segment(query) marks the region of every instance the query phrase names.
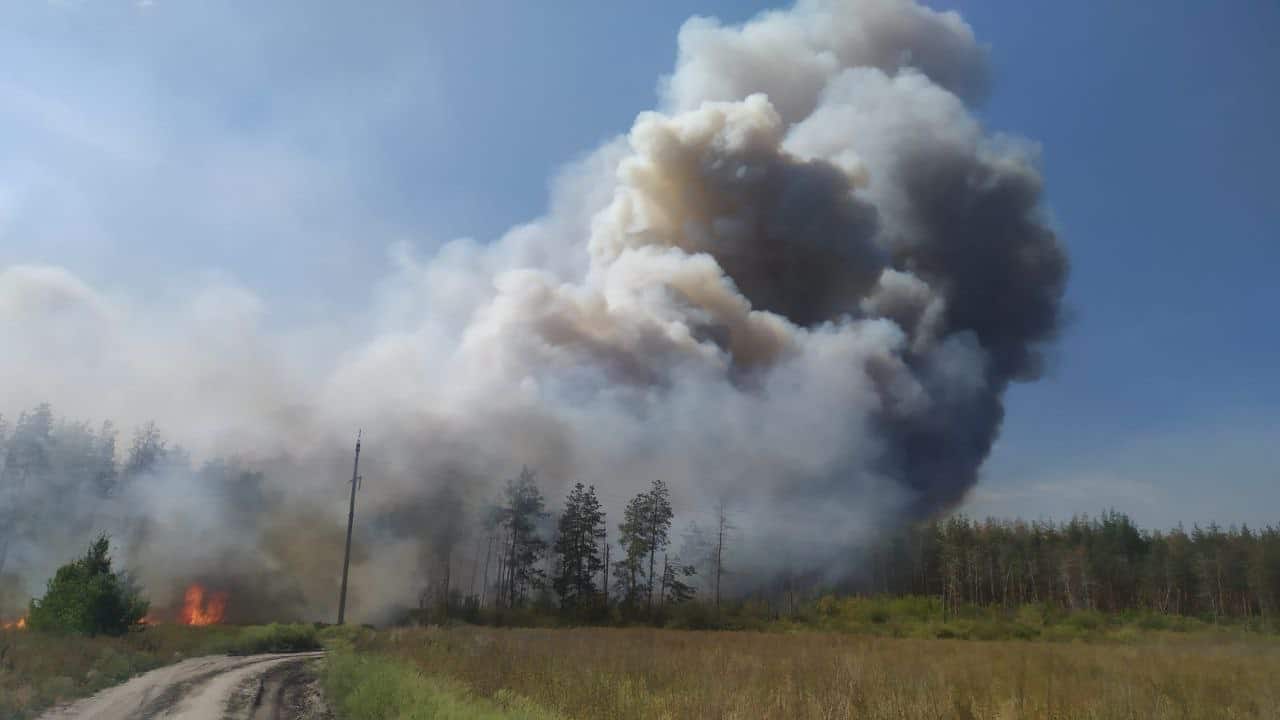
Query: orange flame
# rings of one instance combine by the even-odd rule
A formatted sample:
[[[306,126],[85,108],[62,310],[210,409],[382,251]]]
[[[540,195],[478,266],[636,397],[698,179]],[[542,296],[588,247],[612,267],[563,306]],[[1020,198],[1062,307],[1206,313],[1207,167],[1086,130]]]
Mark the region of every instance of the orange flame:
[[[6,630],[11,629],[24,630],[27,626],[27,621],[25,617],[22,617],[15,621],[0,621],[0,629]]]
[[[225,592],[218,592],[210,593],[206,599],[206,590],[200,584],[192,584],[185,592],[184,603],[180,618],[180,622],[187,625],[202,626],[220,623],[224,616],[228,597]]]

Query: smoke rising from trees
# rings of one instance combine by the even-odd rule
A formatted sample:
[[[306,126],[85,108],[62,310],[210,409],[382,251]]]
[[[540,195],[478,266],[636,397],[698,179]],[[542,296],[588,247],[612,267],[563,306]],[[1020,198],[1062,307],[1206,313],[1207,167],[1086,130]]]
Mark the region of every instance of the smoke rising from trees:
[[[12,412],[48,399],[61,411],[132,427],[153,419],[198,460],[234,458],[194,473],[184,463],[138,471],[106,502],[82,491],[63,496],[52,517],[81,501],[110,510],[109,526],[150,588],[207,574],[303,615],[327,613],[336,602],[335,558],[340,558],[344,469],[355,426],[369,431],[353,564],[353,617],[374,617],[411,597],[439,556],[467,553],[484,505],[523,464],[536,469],[546,495],[558,501],[576,481],[596,485],[615,527],[625,498],[664,479],[677,517],[731,500],[758,575],[793,565],[835,578],[853,571],[847,548],[888,528],[953,507],[972,486],[999,430],[1005,389],[1042,373],[1044,347],[1057,332],[1067,259],[1043,213],[1034,145],[984,131],[970,111],[986,90],[983,48],[960,17],[899,0],[815,0],[732,27],[696,17],[682,27],[674,73],[662,80],[660,109],[640,114],[629,132],[567,169],[555,184],[548,213],[488,244],[452,241],[425,258],[400,246],[368,312],[321,327],[277,327],[255,293],[220,277],[157,299],[91,286],[58,266],[0,268],[0,406]],[[34,538],[3,569],[29,587],[61,558]],[[26,503],[54,491],[54,485],[5,473],[7,503]],[[457,536],[444,538],[434,498],[447,496]]]

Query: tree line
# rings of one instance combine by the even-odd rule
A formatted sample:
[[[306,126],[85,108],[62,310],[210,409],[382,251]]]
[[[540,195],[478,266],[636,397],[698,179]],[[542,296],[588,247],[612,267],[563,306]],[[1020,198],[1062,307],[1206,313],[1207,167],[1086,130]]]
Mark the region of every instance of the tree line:
[[[806,567],[777,578],[737,578],[733,594],[752,593],[783,606],[830,592],[933,596],[953,611],[963,605],[1012,607],[1033,602],[1067,610],[1148,611],[1208,618],[1274,617],[1280,607],[1280,528],[1223,527],[1213,524],[1161,531],[1141,529],[1124,513],[1110,511],[1066,521],[978,520],[959,515],[932,519],[883,536],[873,545],[847,550],[860,572],[833,586],[797,578],[824,576]],[[479,512],[468,512],[457,482],[440,483],[433,521],[421,525],[425,545],[438,555],[418,607],[453,611],[539,607],[586,619],[617,615],[633,618],[653,617],[702,593],[707,604],[718,608],[727,547],[735,536],[723,504],[711,532],[685,532],[683,545],[676,549],[670,488],[659,479],[624,503],[619,517],[609,518],[594,485],[572,485],[553,516],[534,470],[527,468],[501,486],[498,497]],[[135,429],[125,450],[118,450],[119,431],[109,421],[98,426],[57,418],[47,403],[20,414],[12,424],[0,415],[0,592],[15,555],[50,542],[49,533],[88,538],[101,529],[103,508],[143,476],[172,469],[191,472],[190,459],[181,447],[168,444],[152,422]],[[196,470],[199,478],[241,496],[264,483],[262,474],[216,459]],[[453,565],[470,563],[466,587],[454,581]],[[475,544],[467,559],[458,559],[453,549],[465,537]]]
[[[168,446],[153,422],[136,429],[122,459],[117,457],[118,430],[109,420],[95,428],[88,423],[57,418],[48,404],[42,404],[21,413],[12,424],[0,414],[0,579],[4,574],[14,548],[21,543],[42,543],[40,533],[52,526],[64,534],[87,534],[99,522],[100,502],[112,497],[137,478],[168,463],[183,464],[189,461],[182,448]]]
[[[1213,524],[1164,531],[1139,529],[1126,514],[1112,510],[1093,517],[1077,517],[1065,522],[1028,522],[1020,520],[975,520],[958,514],[909,528],[878,543],[869,553],[868,576],[861,584],[864,591],[896,595],[929,595],[942,598],[949,609],[965,604],[984,606],[1045,603],[1067,610],[1094,610],[1106,612],[1147,611],[1212,619],[1224,618],[1273,617],[1280,607],[1280,528],[1223,527]]]
[[[14,420],[0,414],[0,614],[22,609],[28,600],[20,590],[19,576],[36,562],[43,566],[51,557],[71,552],[84,541],[108,529],[127,532],[133,527],[120,521],[130,513],[128,494],[137,484],[170,473],[194,474],[196,480],[242,498],[262,489],[263,474],[219,458],[194,468],[187,450],[166,440],[153,421],[137,427],[121,442],[121,432],[110,420],[97,425],[58,416],[48,403],[21,412]]]
[[[914,524],[886,535],[872,545],[850,550],[862,571],[833,585],[800,579],[820,576],[809,567],[748,584],[745,592],[780,614],[827,593],[936,597],[950,613],[967,606],[1012,608],[1029,604],[1048,605],[1064,611],[1145,612],[1191,616],[1207,619],[1274,617],[1280,608],[1280,528],[1222,527],[1216,524],[1164,531],[1140,529],[1126,514],[1112,510],[1093,517],[1079,516],[1066,521],[978,520],[959,514]],[[669,551],[673,514],[668,487],[660,480],[627,502],[617,529],[617,559],[613,559],[605,513],[593,487],[575,484],[554,524],[541,522],[550,516],[531,470],[509,483],[488,531],[504,552],[485,555],[486,569],[492,557],[500,565],[495,594],[470,598],[473,607],[515,608],[527,605],[552,607],[584,617],[601,617],[614,607],[625,617],[644,618],[694,598],[695,565],[706,570],[707,603],[718,606],[728,515],[719,508],[719,524],[687,563]],[[464,606],[468,599],[460,595],[453,602]]]

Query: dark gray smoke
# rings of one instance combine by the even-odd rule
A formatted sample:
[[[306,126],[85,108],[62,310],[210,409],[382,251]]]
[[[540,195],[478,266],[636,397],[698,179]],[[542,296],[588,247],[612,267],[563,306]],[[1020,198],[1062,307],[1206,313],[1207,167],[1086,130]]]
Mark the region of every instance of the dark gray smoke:
[[[158,581],[207,573],[250,578],[300,614],[332,612],[348,437],[357,424],[370,430],[356,585],[358,613],[370,617],[407,601],[445,557],[466,565],[484,538],[474,528],[499,479],[535,466],[553,503],[573,481],[594,482],[613,511],[656,477],[672,485],[677,513],[703,523],[720,500],[735,508],[744,565],[766,572],[786,565],[832,577],[848,572],[846,548],[888,527],[953,507],[972,488],[1000,427],[1008,384],[1040,377],[1044,348],[1057,331],[1068,262],[1042,211],[1034,146],[1014,138],[986,135],[967,107],[986,92],[985,52],[962,19],[902,0],[815,0],[729,28],[697,17],[682,28],[675,72],[663,82],[661,110],[640,114],[630,132],[568,170],[556,185],[549,214],[487,245],[457,241],[422,259],[401,248],[369,314],[380,330],[371,336],[264,330],[261,300],[242,288],[211,284],[167,311],[97,291],[57,267],[11,267],[0,273],[0,337],[21,351],[1,357],[5,407],[47,399],[76,413],[132,421],[155,417],[200,456],[233,455],[264,473],[264,487],[190,511],[181,499],[191,480],[174,475],[165,494],[139,488],[129,511],[149,520],[129,552]],[[338,364],[315,368],[317,337],[341,347]],[[192,553],[179,541],[195,527],[208,552]],[[77,393],[77,384],[109,383],[112,394]]]

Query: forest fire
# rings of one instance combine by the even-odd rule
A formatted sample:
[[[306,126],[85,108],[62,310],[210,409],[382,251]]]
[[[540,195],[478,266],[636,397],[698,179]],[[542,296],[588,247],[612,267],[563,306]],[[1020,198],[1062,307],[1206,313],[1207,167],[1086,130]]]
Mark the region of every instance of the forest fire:
[[[204,587],[198,584],[192,584],[187,589],[184,596],[184,603],[179,618],[179,623],[195,626],[206,626],[222,622],[225,612],[228,599],[227,592],[217,592],[207,593]]]
[[[26,629],[27,625],[27,620],[24,616],[14,621],[0,621],[0,630],[7,630],[11,629],[22,630]]]

